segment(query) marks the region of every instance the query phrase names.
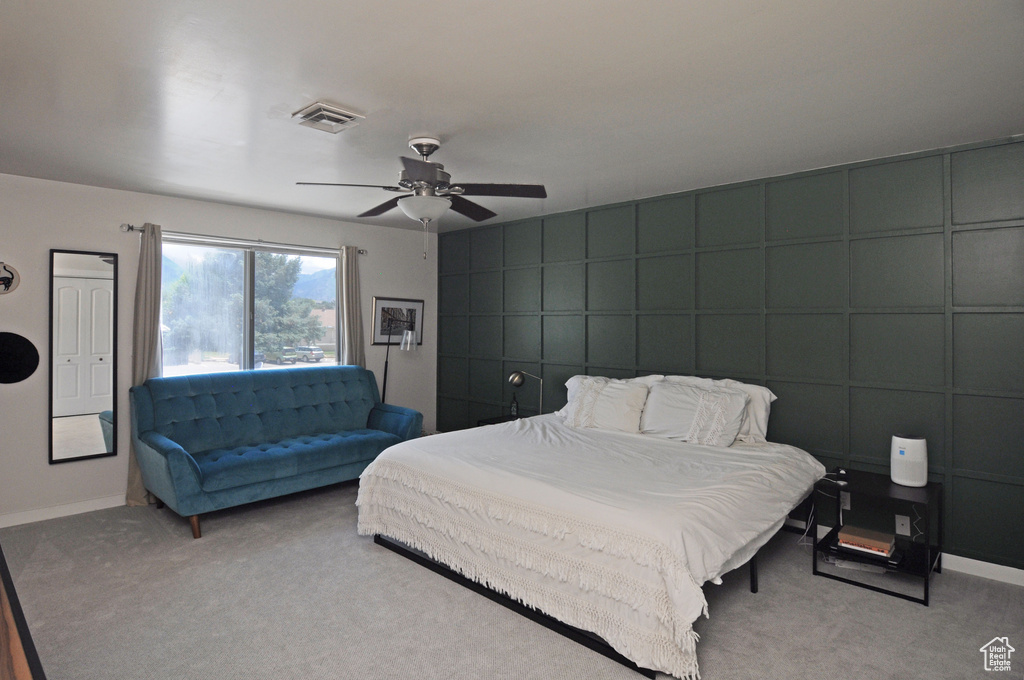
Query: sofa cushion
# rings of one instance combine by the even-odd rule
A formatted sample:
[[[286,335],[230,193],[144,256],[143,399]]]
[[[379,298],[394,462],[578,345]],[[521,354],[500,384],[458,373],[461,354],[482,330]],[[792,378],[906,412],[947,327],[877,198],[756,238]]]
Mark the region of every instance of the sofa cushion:
[[[336,433],[324,433],[291,437],[274,442],[214,449],[193,455],[201,471],[203,490],[208,492],[292,476],[374,458],[381,450],[401,441],[397,435],[376,430],[359,429]]]
[[[152,398],[152,411],[139,414],[141,430],[152,429],[181,445],[189,452],[204,451],[278,441],[312,432],[334,432],[366,428],[369,412],[378,401],[378,394],[372,373],[354,365],[280,370],[243,371],[152,379],[146,383]]]

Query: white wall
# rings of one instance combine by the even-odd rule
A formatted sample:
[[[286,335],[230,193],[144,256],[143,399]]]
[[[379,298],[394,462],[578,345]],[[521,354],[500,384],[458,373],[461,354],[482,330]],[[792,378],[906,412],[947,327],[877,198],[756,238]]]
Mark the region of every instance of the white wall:
[[[423,412],[425,429],[435,430],[437,283],[436,235],[430,237],[428,259],[422,258],[422,232],[360,225],[325,219],[0,174],[0,260],[18,269],[22,280],[16,291],[0,297],[0,331],[20,334],[34,342],[40,353],[40,366],[31,377],[20,383],[0,384],[0,527],[122,503],[126,485],[129,426],[127,391],[130,384],[132,315],[139,244],[139,235],[120,232],[119,224],[157,223],[165,230],[325,247],[354,245],[369,251],[359,260],[367,365],[381,381],[385,347],[369,345],[373,296],[425,299],[424,343],[417,353],[391,352],[387,401]],[[118,311],[118,455],[114,457],[48,465],[48,378],[49,252],[51,248],[113,252],[119,254]]]

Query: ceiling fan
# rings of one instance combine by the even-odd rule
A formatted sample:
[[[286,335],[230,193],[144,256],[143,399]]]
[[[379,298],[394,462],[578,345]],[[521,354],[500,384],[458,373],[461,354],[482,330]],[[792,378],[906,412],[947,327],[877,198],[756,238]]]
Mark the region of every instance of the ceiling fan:
[[[398,206],[409,217],[421,222],[425,229],[429,222],[435,221],[449,209],[478,222],[497,216],[495,212],[463,197],[472,196],[547,198],[544,185],[528,184],[504,184],[452,183],[450,174],[445,171],[443,165],[428,160],[429,156],[440,147],[440,140],[429,137],[416,137],[409,141],[409,147],[419,154],[420,160],[401,157],[404,169],[400,172],[398,186],[311,182],[296,182],[300,185],[369,187],[407,194],[403,197],[395,197],[358,215],[358,217],[376,217]]]

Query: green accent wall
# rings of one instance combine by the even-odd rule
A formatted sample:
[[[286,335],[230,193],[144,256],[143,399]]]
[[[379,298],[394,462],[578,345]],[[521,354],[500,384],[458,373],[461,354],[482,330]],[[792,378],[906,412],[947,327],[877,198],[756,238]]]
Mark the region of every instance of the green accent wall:
[[[438,428],[453,431],[506,411],[513,392],[505,377],[516,368],[544,377],[544,411],[551,412],[565,404],[565,380],[578,373],[619,377],[663,373],[727,377],[766,385],[778,396],[771,413],[769,439],[804,447],[826,465],[888,473],[891,434],[912,433],[928,437],[930,477],[944,484],[948,552],[1024,569],[1024,142],[996,142],[857,164],[443,234],[439,246],[439,333]],[[529,380],[515,392],[525,414],[537,412],[538,381]]]

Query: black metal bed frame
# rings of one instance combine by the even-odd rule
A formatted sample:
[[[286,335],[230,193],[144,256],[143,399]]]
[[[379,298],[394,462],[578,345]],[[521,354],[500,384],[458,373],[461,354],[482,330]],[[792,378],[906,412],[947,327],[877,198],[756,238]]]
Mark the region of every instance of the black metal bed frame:
[[[634,671],[652,679],[656,677],[656,671],[639,666],[615,650],[596,634],[571,626],[505,595],[490,589],[474,581],[431,559],[424,554],[389,538],[376,534],[374,538],[374,542],[443,576],[517,613]],[[757,553],[748,561],[750,576],[750,589],[753,594],[758,591],[757,570]]]

